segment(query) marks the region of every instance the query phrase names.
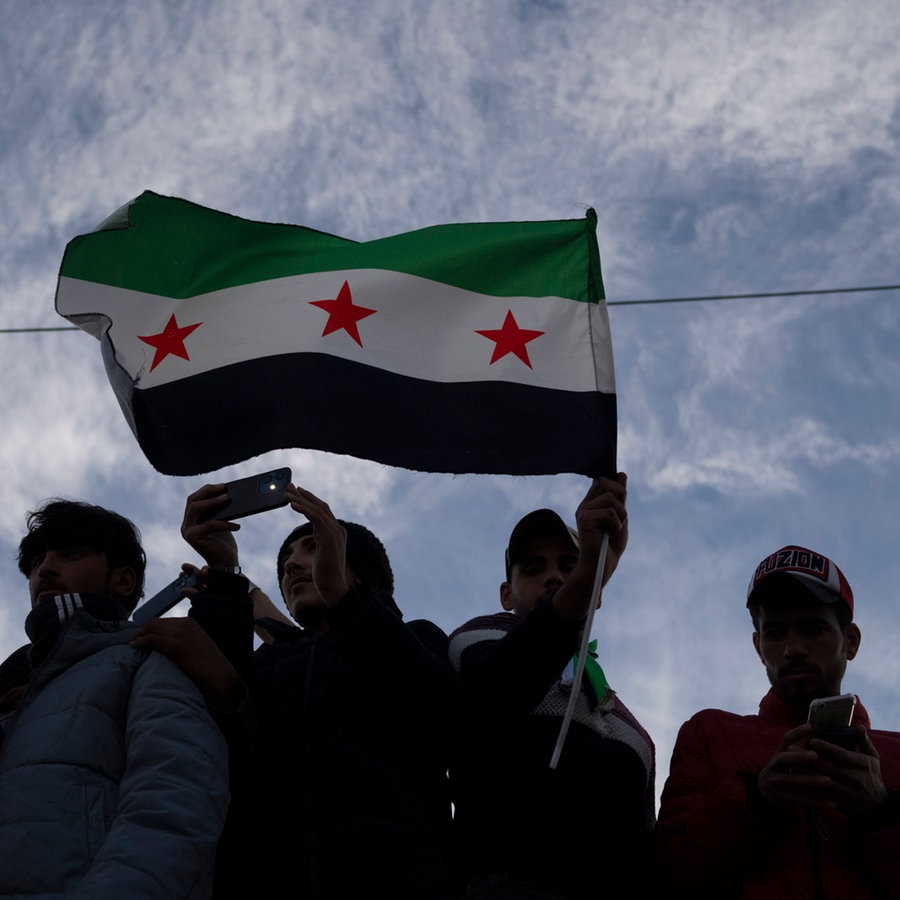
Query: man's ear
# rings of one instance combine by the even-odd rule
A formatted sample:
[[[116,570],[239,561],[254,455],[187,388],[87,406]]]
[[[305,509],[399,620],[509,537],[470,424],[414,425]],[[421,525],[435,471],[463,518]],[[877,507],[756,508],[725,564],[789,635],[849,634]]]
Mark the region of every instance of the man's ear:
[[[507,582],[503,582],[500,586],[500,600],[502,608],[507,611],[512,611],[515,605],[512,596],[512,590],[511,585]]]
[[[861,641],[861,633],[858,627],[855,623],[851,623],[844,631],[845,639],[847,643],[847,659],[850,660],[854,659],[858,651]]]
[[[753,644],[760,661],[764,663],[760,649],[760,636],[758,631],[753,631],[752,638]]]
[[[134,569],[129,566],[119,566],[110,570],[108,579],[109,589],[113,596],[119,599],[127,600],[133,592],[137,584],[137,575]]]

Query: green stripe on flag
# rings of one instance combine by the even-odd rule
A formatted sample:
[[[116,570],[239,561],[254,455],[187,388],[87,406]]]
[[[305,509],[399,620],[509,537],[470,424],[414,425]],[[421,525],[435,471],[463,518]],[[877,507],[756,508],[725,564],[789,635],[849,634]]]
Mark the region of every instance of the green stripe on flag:
[[[74,238],[67,247],[59,275],[182,300],[226,288],[295,275],[353,269],[380,269],[408,273],[482,294],[506,297],[559,297],[595,304],[604,298],[599,252],[596,240],[596,214],[590,209],[583,219],[542,222],[481,223],[440,225],[368,242],[359,243],[301,226],[255,222],[147,191],[108,219],[94,232]]]

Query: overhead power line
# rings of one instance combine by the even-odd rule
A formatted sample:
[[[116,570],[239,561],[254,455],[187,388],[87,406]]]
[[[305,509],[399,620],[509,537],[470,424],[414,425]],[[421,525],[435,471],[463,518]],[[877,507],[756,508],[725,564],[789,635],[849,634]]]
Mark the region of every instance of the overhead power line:
[[[821,295],[900,290],[900,285],[884,285],[882,286],[872,286],[826,289],[769,292],[765,293],[753,293],[665,298],[607,301],[607,306],[622,305],[644,305],[670,303],[738,300],[749,299]]]
[[[867,286],[843,288],[752,293],[664,298],[617,300],[607,300],[607,306],[651,305],[656,304],[739,300],[822,295],[887,291],[900,290],[900,284],[896,285]],[[74,326],[53,326],[48,327],[14,328],[0,328],[0,334],[32,333],[81,330]]]
[[[43,327],[21,328],[8,328],[0,329],[0,333],[29,333],[42,332],[65,331],[70,331],[81,330],[74,326],[58,326],[54,327]]]

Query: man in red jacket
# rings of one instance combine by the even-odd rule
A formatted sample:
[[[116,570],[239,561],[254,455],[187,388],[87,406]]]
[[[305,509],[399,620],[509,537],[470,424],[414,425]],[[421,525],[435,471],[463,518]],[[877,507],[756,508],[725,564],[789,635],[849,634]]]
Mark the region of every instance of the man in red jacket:
[[[747,603],[754,624],[753,643],[772,685],[755,716],[742,716],[714,709],[702,710],[681,727],[673,753],[669,777],[663,791],[657,829],[658,853],[673,896],[729,898],[849,898],[853,899],[900,897],[900,733],[872,730],[863,704],[856,703],[852,724],[856,728],[847,747],[812,736],[807,719],[810,701],[839,694],[847,662],[855,657],[862,637],[853,620],[853,594],[841,570],[826,557],[801,547],[788,546],[761,561],[750,582]]]

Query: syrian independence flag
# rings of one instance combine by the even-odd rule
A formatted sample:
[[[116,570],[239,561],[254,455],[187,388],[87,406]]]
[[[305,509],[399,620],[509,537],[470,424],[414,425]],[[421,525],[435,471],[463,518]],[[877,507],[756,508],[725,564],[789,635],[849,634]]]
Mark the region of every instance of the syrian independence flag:
[[[615,472],[616,406],[611,342],[592,209],[582,220],[444,225],[361,243],[298,226],[249,221],[146,191],[88,234],[70,240],[63,257],[56,296],[57,312],[100,340],[107,373],[126,418],[148,460],[163,474],[196,476],[280,447],[315,448],[422,471],[468,473],[611,475]]]

